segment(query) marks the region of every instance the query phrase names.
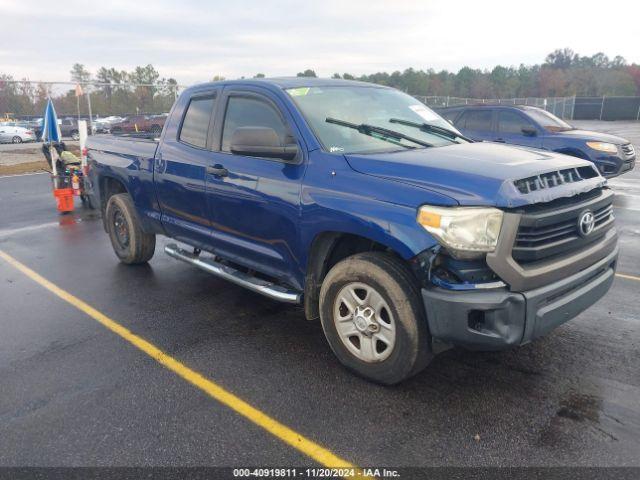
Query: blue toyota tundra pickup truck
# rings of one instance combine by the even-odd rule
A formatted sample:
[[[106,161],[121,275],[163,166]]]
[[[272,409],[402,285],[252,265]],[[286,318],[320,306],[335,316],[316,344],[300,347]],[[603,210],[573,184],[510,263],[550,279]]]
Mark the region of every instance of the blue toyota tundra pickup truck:
[[[383,384],[394,384],[422,370],[437,353],[453,345],[476,350],[500,350],[530,342],[579,314],[603,296],[612,285],[618,253],[611,190],[591,162],[557,153],[495,144],[471,142],[441,117],[411,97],[392,88],[340,80],[299,78],[226,81],[199,85],[185,90],[175,103],[159,138],[93,136],[88,140],[88,155],[93,198],[102,209],[104,226],[119,260],[127,265],[150,261],[159,234],[175,239],[164,248],[168,255],[273,299],[303,305],[307,320],[320,320],[330,346],[340,362],[359,375]]]

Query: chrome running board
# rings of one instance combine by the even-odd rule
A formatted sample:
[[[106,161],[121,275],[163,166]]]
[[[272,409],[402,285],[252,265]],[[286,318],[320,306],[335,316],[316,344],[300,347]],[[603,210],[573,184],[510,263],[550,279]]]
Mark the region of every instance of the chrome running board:
[[[169,256],[193,265],[207,272],[246,288],[252,291],[282,302],[297,304],[301,302],[302,297],[301,293],[284,287],[268,281],[257,278],[227,265],[218,262],[213,258],[203,258],[179,247],[175,244],[168,244],[164,249]]]

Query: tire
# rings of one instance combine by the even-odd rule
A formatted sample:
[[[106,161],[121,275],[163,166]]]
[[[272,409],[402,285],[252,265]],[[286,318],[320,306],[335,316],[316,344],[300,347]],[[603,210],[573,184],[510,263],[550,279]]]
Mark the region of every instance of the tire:
[[[431,342],[419,288],[412,274],[401,260],[387,253],[367,252],[348,257],[334,266],[324,279],[320,294],[320,312],[322,327],[331,348],[341,363],[360,376],[378,383],[389,385],[399,383],[424,369],[432,359]],[[343,298],[354,298],[350,308],[343,302]],[[359,301],[346,293],[352,291],[359,296]],[[366,306],[377,312],[372,316],[366,309],[362,310]],[[340,321],[340,316],[351,320]],[[381,308],[372,308],[375,303]],[[354,335],[346,337],[354,331]],[[393,342],[388,341],[393,336]]]
[[[17,144],[23,143],[22,142],[22,138],[19,136],[14,136],[12,139],[12,143]]]
[[[122,263],[131,265],[146,263],[154,256],[156,239],[154,234],[148,234],[143,231],[132,201],[127,193],[112,195],[107,202],[105,214],[107,229],[114,251]]]
[[[79,132],[76,130],[72,130],[70,133],[71,138],[74,140],[78,140],[79,138]]]

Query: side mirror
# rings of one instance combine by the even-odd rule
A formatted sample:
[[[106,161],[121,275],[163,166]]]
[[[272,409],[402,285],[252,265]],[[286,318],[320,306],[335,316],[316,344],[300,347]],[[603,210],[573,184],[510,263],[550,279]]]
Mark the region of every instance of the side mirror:
[[[521,132],[526,136],[532,137],[537,135],[537,130],[533,127],[522,127]]]
[[[271,158],[279,158],[288,161],[292,161],[297,156],[298,150],[297,144],[283,145],[278,135],[274,129],[267,127],[258,127],[248,126],[237,128],[232,134],[230,149],[232,153],[240,155]]]

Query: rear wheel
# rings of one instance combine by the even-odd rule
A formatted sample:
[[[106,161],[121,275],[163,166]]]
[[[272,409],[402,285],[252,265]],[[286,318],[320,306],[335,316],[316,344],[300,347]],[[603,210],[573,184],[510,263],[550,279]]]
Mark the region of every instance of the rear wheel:
[[[154,256],[156,239],[154,234],[148,234],[143,231],[132,201],[128,194],[124,193],[111,196],[106,207],[105,215],[107,228],[113,248],[120,261],[126,264],[138,264],[147,262]]]
[[[431,360],[430,339],[419,289],[411,273],[403,262],[392,255],[376,252],[368,252],[351,256],[335,265],[326,276],[320,292],[320,309],[322,326],[329,344],[341,363],[356,373],[368,379],[385,384],[395,384],[421,371]]]
[[[12,139],[12,143],[17,144],[22,143],[22,138],[19,136],[14,136]]]

